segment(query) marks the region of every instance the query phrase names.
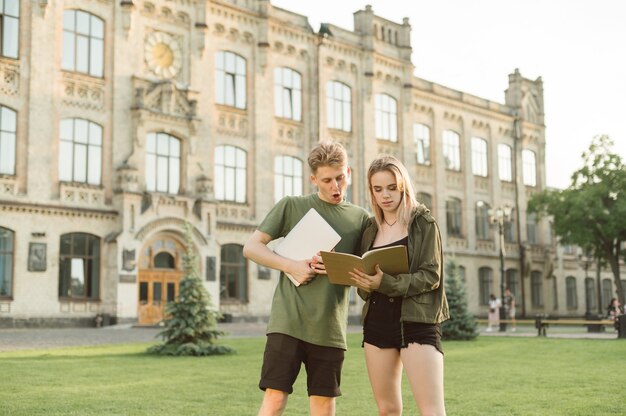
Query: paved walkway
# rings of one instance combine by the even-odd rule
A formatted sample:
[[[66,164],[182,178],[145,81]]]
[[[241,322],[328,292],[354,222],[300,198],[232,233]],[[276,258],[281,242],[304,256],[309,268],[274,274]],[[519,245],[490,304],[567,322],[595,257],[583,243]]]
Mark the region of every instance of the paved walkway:
[[[49,329],[0,329],[0,352],[19,350],[44,349],[77,346],[92,346],[96,345],[134,343],[158,341],[157,335],[161,329],[153,327],[133,327],[129,325],[117,325],[100,328],[71,328]],[[226,338],[264,336],[266,323],[219,323],[219,329],[227,333]],[[578,332],[574,329],[551,328],[548,332],[548,338],[582,338],[605,339],[616,339],[618,334],[611,329],[601,333],[586,333],[582,327]],[[486,332],[484,327],[479,328],[481,336],[498,336],[533,337],[537,336],[536,328],[529,326],[518,326],[517,331],[497,332]],[[361,333],[361,326],[349,326],[348,333]]]

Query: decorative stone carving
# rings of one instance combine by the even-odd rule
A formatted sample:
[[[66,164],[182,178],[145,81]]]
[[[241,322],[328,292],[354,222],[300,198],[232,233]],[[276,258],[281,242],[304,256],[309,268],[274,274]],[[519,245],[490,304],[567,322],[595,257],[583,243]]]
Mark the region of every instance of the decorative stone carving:
[[[247,114],[236,111],[229,111],[224,109],[217,113],[217,132],[222,135],[241,137],[247,137],[249,123]]]
[[[104,110],[105,86],[104,80],[80,75],[73,73],[63,73],[63,103],[67,105],[85,109],[96,110],[100,111]]]
[[[94,207],[102,207],[105,205],[104,190],[103,188],[93,186],[79,183],[72,183],[60,182],[60,199],[61,203],[68,205],[90,206]]]
[[[125,164],[116,169],[116,190],[123,192],[139,192],[139,177],[137,169],[126,164]]]
[[[213,199],[213,182],[211,178],[201,175],[196,180],[196,192],[200,197],[205,198]]]
[[[17,95],[19,92],[19,64],[2,60],[4,61],[0,61],[0,93],[8,95]]]
[[[173,81],[165,80],[156,82],[135,78],[133,83],[135,90],[135,99],[133,108],[138,109],[144,109],[153,112],[190,120],[195,119],[197,100],[191,98],[193,93],[187,89],[179,88]]]

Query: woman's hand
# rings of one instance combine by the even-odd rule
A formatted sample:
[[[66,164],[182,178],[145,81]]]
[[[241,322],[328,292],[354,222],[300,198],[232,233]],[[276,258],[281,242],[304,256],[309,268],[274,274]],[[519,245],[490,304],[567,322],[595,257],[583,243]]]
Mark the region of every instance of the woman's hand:
[[[358,269],[353,269],[353,272],[350,272],[351,278],[358,286],[366,290],[370,291],[375,290],[379,288],[382,280],[383,273],[378,264],[375,266],[376,274],[372,275],[369,275]]]

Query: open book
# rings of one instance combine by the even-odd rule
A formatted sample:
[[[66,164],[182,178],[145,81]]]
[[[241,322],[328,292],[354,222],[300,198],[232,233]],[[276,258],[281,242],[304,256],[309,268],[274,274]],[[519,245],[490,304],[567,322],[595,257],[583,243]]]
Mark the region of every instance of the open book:
[[[293,228],[274,250],[274,252],[284,257],[294,260],[303,260],[310,259],[319,252],[325,250],[332,250],[341,239],[341,237],[323,218],[314,208],[311,208]],[[284,274],[293,282],[295,286],[301,285],[294,277],[286,273]]]
[[[395,275],[402,273],[408,273],[408,258],[406,246],[400,245],[394,246],[374,249],[367,252],[361,257],[351,254],[326,251],[322,251],[321,254],[328,276],[329,281],[334,284],[357,286],[349,274],[355,268],[362,270],[367,274],[371,275],[375,274],[375,265],[379,264],[384,273]]]

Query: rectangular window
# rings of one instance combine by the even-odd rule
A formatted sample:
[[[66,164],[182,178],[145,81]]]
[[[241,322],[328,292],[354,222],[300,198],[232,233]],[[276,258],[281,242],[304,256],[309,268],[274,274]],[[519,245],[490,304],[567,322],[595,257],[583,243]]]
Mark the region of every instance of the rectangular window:
[[[337,81],[329,81],[326,86],[327,123],[329,128],[350,132],[351,130],[351,89],[346,85]]]
[[[231,52],[225,51],[219,51],[216,56],[216,103],[242,109],[246,109],[246,62],[242,57]]]
[[[302,94],[301,77],[299,73],[289,68],[278,67],[274,71],[274,89],[275,115],[282,118],[291,119],[297,121],[301,121],[302,117]]]
[[[525,149],[522,152],[523,179],[524,185],[534,187],[536,186],[537,179],[536,166],[536,157],[535,152]]]
[[[0,174],[13,175],[15,174],[16,147],[16,112],[4,106],[0,106]]]
[[[19,16],[20,0],[5,0],[0,2],[0,54],[4,57],[16,59],[18,58],[19,50]]]
[[[489,210],[489,205],[481,200],[476,203],[476,211],[475,215],[476,227],[476,238],[480,240],[486,240],[491,238],[490,233]]]
[[[456,171],[461,171],[460,145],[460,137],[457,133],[450,130],[443,131],[443,154],[444,156],[446,169]]]
[[[472,171],[475,176],[487,177],[488,173],[488,159],[487,142],[483,139],[478,137],[474,137],[471,139],[472,155]]]
[[[528,243],[533,244],[539,244],[538,231],[538,226],[536,220],[536,214],[527,214],[527,219],[526,223],[527,227],[527,239]]]
[[[275,192],[275,202],[288,195],[293,196],[302,195],[303,189],[303,172],[302,163],[299,159],[289,156],[277,156],[274,163],[275,185],[274,194]]]
[[[89,13],[79,10],[65,10],[63,17],[63,27],[61,68],[65,70],[74,71],[97,77],[103,77],[104,37],[104,24],[103,20]]]
[[[232,146],[218,146],[215,151],[214,179],[215,181],[215,198],[219,200],[246,203],[246,183],[247,179],[246,174],[246,151]]]
[[[397,143],[398,139],[397,125],[398,121],[397,110],[397,103],[394,98],[386,94],[377,94],[375,98],[375,131],[377,139],[386,140]]]
[[[416,163],[423,165],[430,165],[431,161],[430,154],[430,130],[428,126],[421,124],[414,124],[413,129],[413,135],[416,151]]]
[[[448,235],[457,237],[461,237],[462,229],[462,220],[461,205],[461,201],[455,198],[452,198],[446,201],[446,211],[447,233]]]
[[[498,144],[498,167],[499,177],[501,181],[512,182],[512,151],[511,147],[505,144]]]

